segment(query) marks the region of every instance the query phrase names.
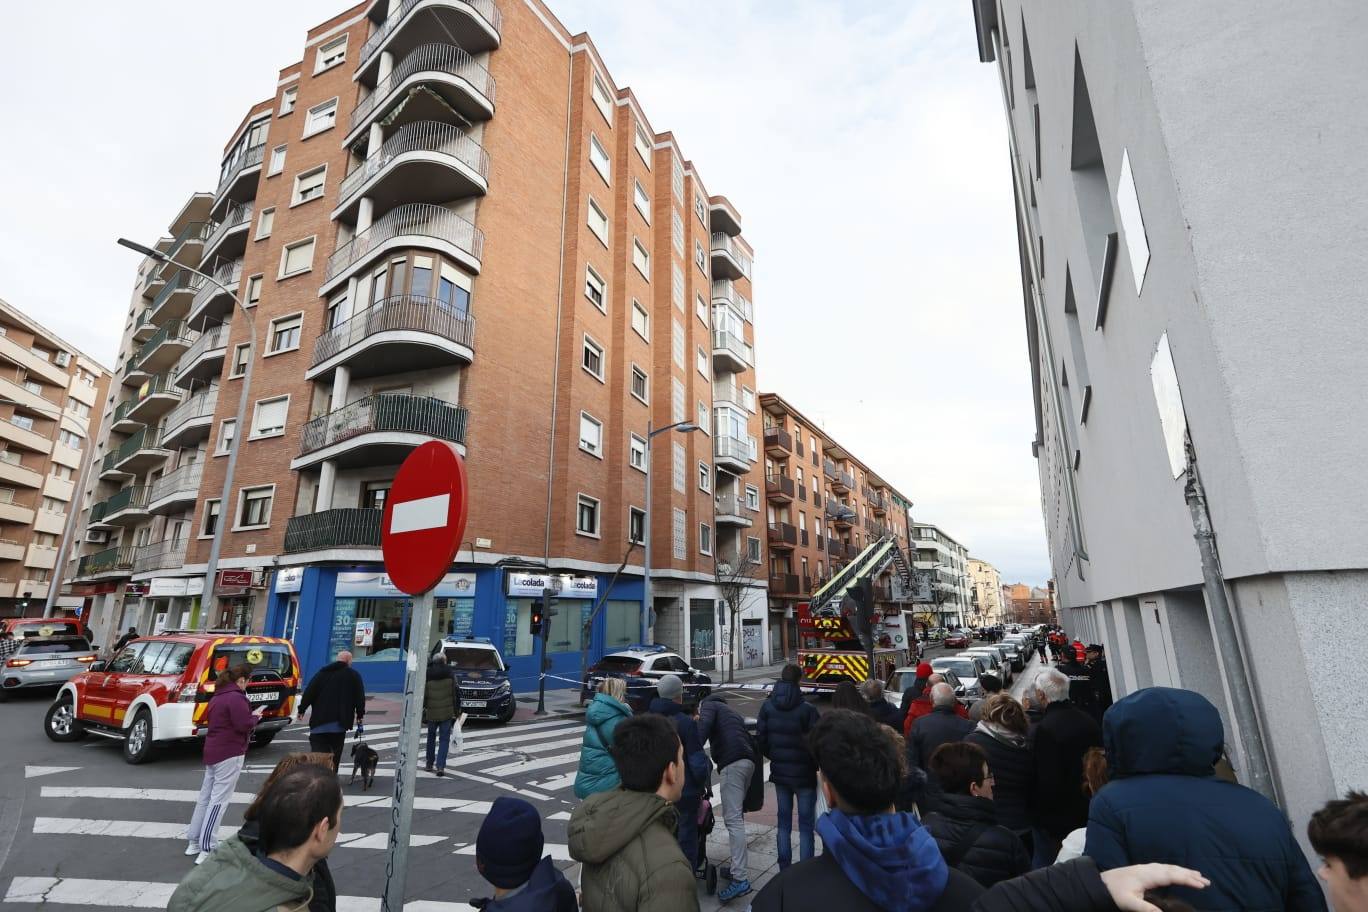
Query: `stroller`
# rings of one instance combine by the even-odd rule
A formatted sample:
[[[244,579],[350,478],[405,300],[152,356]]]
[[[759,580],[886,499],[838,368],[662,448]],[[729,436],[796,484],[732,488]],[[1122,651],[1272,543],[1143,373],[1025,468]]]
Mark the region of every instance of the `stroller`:
[[[710,790],[703,794],[699,804],[697,823],[697,835],[696,856],[698,863],[694,874],[703,881],[708,895],[716,894],[719,873],[718,866],[710,861],[707,856],[707,840],[715,826],[715,817],[711,802],[712,794]]]

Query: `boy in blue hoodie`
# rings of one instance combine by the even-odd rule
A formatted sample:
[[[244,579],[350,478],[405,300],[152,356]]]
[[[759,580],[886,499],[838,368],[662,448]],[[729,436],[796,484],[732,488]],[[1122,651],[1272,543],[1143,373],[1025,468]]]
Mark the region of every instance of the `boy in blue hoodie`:
[[[759,893],[752,905],[753,912],[777,912],[781,910],[838,909],[842,912],[950,912],[969,908],[983,889],[968,876],[947,866],[935,841],[912,814],[895,812],[894,804],[903,776],[903,759],[896,738],[867,715],[835,709],[821,717],[810,733],[810,748],[819,770],[819,785],[831,810],[817,821],[817,832],[823,839],[824,853],[779,872]]]

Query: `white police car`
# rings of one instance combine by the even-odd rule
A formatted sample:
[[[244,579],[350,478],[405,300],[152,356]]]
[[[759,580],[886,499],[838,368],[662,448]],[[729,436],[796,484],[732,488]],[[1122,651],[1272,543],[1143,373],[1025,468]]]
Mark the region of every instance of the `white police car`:
[[[641,712],[647,709],[652,699],[657,698],[656,683],[667,674],[677,675],[685,684],[685,702],[691,704],[699,702],[711,693],[711,678],[705,673],[691,667],[676,653],[661,645],[634,644],[625,649],[608,654],[590,668],[583,689],[584,700],[591,699],[600,682],[607,677],[623,678],[627,687],[627,702],[634,711]]]
[[[446,636],[434,647],[434,654],[440,649],[458,682],[461,694],[462,710],[470,719],[489,719],[503,724],[512,719],[516,706],[506,666],[498,650],[489,638]]]

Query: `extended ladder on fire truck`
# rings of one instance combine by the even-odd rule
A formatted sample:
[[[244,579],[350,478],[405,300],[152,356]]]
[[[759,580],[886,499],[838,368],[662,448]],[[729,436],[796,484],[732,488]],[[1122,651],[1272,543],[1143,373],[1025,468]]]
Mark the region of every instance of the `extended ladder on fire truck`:
[[[911,569],[904,554],[893,537],[883,537],[870,544],[845,567],[814,593],[809,602],[810,613],[814,617],[839,613],[844,595],[858,587],[866,579],[875,577],[884,572],[892,563],[907,592],[912,588]]]

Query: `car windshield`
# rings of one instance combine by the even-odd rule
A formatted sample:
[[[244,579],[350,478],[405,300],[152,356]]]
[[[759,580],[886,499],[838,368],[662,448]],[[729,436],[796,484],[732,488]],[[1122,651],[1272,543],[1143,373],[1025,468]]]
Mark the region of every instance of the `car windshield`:
[[[607,672],[632,673],[640,669],[642,660],[626,656],[606,656],[599,662],[599,670]]]
[[[497,651],[491,649],[462,646],[445,646],[444,651],[447,662],[460,670],[500,671],[504,670]]]
[[[90,652],[91,648],[84,638],[74,637],[75,638],[61,639],[34,640],[24,643],[20,648],[20,652],[24,655],[42,654],[81,653]]]
[[[289,648],[286,644],[252,643],[222,643],[214,647],[213,658],[206,673],[206,681],[216,676],[219,672],[240,664],[249,665],[252,669],[252,679],[256,678],[258,673],[270,672],[285,678],[293,673],[294,667]]]
[[[933,661],[933,669],[938,671],[947,668],[953,671],[961,678],[978,678],[978,669],[970,659],[946,658],[941,658]]]

